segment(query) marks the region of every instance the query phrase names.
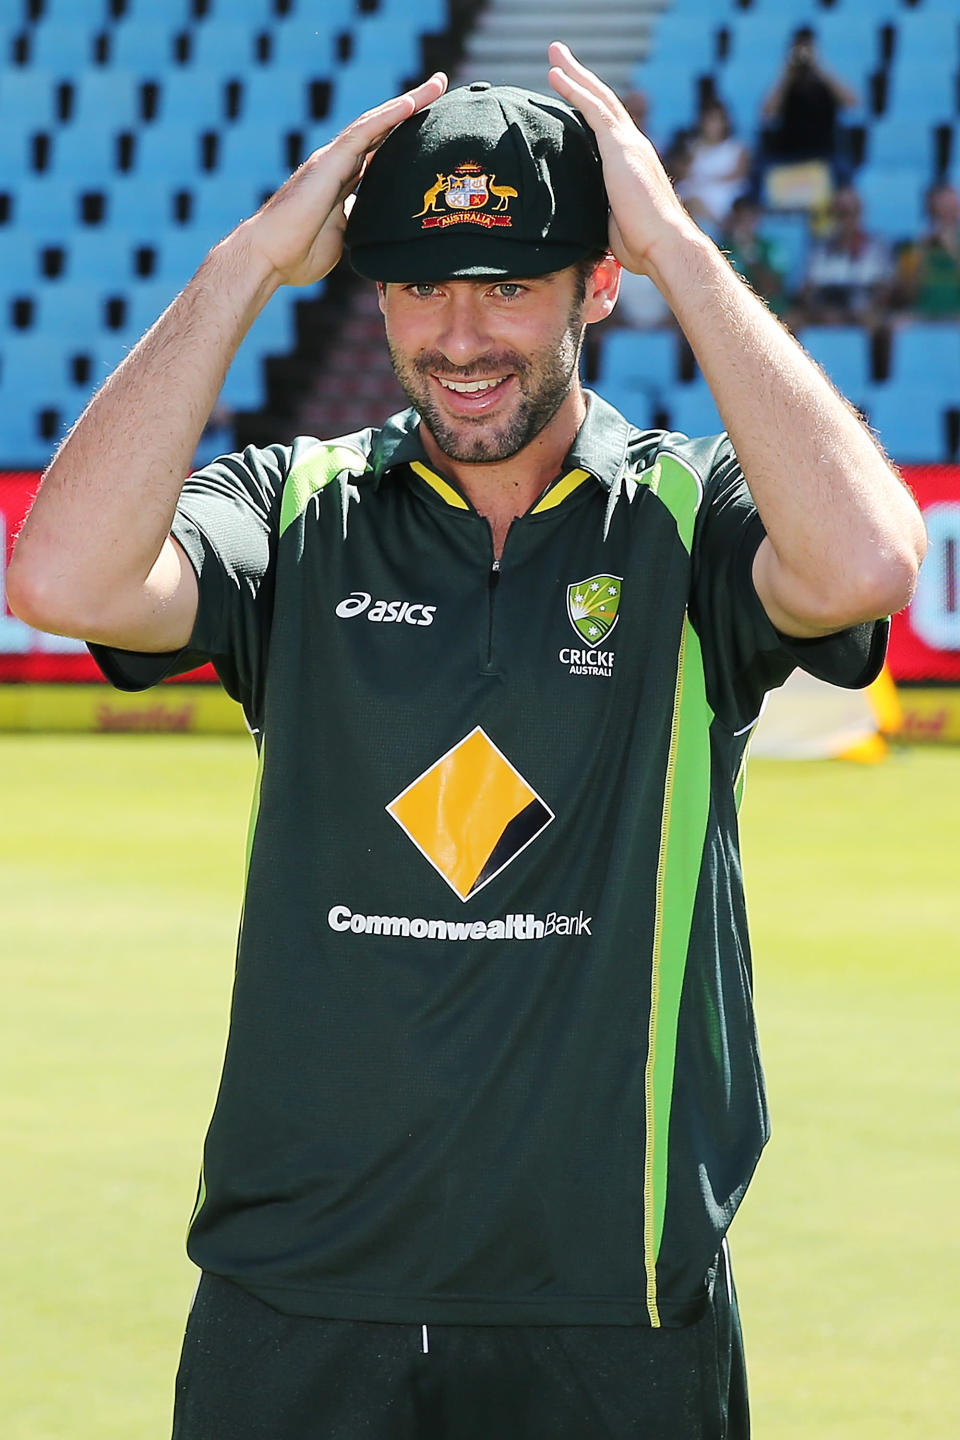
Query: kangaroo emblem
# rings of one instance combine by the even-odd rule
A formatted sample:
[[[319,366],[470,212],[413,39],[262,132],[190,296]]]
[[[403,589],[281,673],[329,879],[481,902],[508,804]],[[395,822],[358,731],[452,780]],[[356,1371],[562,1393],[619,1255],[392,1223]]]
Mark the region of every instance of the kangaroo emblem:
[[[438,172],[436,183],[425,192],[423,199],[423,207],[421,211],[416,213],[412,218],[417,218],[428,213],[428,211],[436,211],[438,207],[437,203],[439,198],[446,190],[449,184],[449,177]]]
[[[498,204],[494,207],[495,211],[502,211],[508,209],[509,199],[518,197],[518,192],[514,187],[507,185],[496,185],[495,180],[495,174],[490,174],[488,184],[488,188],[491,193],[498,197]]]

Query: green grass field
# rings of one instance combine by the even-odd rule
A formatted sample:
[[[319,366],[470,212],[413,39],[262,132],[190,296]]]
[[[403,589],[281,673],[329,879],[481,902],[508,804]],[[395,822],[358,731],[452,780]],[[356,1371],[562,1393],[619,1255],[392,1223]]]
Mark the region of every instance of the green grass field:
[[[150,1440],[168,1435],[172,1379],[195,1274],[183,1255],[183,1234],[193,1202],[202,1136],[215,1093],[227,1015],[253,757],[250,741],[184,738],[1,737],[4,807],[0,838],[0,1134],[2,1181],[0,1428],[6,1440]],[[754,764],[746,792],[744,850],[754,934],[758,1006],[775,1135],[734,1228],[733,1249],[748,1349],[757,1440],[947,1440],[955,1436],[957,1320],[957,957],[960,907],[956,835],[960,803],[960,751],[914,751],[872,769],[834,764]]]

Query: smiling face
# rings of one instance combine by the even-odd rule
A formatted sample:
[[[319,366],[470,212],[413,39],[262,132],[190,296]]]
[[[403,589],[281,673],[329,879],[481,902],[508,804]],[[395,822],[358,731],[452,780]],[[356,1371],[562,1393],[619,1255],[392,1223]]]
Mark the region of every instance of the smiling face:
[[[455,462],[473,464],[506,461],[523,449],[579,397],[578,364],[584,324],[600,316],[594,294],[596,273],[588,278],[585,296],[576,266],[528,280],[459,280],[379,287],[389,350],[398,381],[442,453]]]

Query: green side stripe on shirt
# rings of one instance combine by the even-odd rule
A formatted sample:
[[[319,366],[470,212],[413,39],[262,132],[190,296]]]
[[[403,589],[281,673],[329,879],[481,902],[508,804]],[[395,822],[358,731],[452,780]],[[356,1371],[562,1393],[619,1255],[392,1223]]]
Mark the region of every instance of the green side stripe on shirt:
[[[701,648],[696,632],[685,617],[678,661],[674,711],[664,789],[651,973],[651,1000],[645,1080],[646,1100],[646,1136],[644,1202],[644,1241],[647,1305],[651,1326],[660,1326],[655,1267],[662,1239],[666,1201],[669,1133],[680,1003],[710,803],[710,766],[709,729],[713,716],[707,700]]]
[[[667,508],[676,522],[679,536],[687,551],[691,550],[696,516],[702,499],[702,486],[697,474],[680,459],[665,453],[655,463],[646,482]]]
[[[322,490],[339,475],[348,470],[360,474],[370,468],[366,459],[360,451],[349,446],[334,443],[318,445],[297,462],[286,479],[281,502],[279,529],[280,536],[304,512],[312,496]]]

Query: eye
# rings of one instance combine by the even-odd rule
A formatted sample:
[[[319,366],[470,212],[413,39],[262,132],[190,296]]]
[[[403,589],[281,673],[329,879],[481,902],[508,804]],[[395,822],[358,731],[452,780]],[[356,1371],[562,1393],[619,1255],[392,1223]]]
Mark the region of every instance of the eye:
[[[417,282],[409,285],[405,287],[406,291],[418,298],[431,298],[438,293],[436,284],[428,282]]]
[[[517,299],[526,287],[517,282],[502,282],[495,287],[500,297],[509,300]]]

